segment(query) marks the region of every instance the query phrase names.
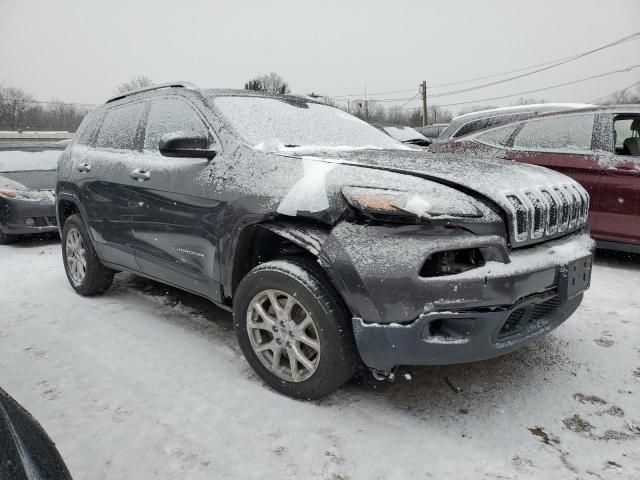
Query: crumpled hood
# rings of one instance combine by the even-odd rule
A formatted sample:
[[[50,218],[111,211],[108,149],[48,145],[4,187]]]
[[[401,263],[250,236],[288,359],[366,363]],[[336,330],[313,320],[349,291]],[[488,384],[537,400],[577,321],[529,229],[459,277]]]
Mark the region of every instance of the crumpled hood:
[[[31,171],[5,172],[0,172],[0,187],[6,185],[4,188],[23,190],[27,189],[32,190],[54,190],[56,185],[56,170],[33,170]]]
[[[417,176],[443,183],[450,186],[471,190],[488,198],[504,208],[508,209],[510,205],[506,197],[508,193],[527,190],[536,187],[547,187],[574,182],[571,178],[549,169],[500,159],[474,157],[451,154],[436,154],[423,151],[411,150],[360,150],[356,151],[327,151],[309,152],[303,157],[361,166]]]
[[[20,183],[3,176],[0,175],[0,189],[15,190],[26,190],[27,188],[23,185]]]

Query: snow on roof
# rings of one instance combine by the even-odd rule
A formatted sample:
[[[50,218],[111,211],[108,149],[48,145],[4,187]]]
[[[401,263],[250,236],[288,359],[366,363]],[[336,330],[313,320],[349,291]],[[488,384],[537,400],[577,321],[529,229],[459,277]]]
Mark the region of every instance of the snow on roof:
[[[574,109],[594,107],[597,106],[593,104],[571,103],[544,103],[542,104],[533,104],[502,107],[477,111],[472,112],[455,117],[454,120],[469,117],[476,115],[481,115],[491,113],[495,113],[497,114],[531,110],[541,108],[547,110],[551,110],[555,108],[562,110],[565,109]]]

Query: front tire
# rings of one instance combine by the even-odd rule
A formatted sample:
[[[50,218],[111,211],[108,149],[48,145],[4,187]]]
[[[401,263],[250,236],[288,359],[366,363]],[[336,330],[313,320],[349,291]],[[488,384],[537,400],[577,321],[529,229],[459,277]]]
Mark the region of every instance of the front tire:
[[[0,245],[8,245],[14,243],[19,240],[20,237],[17,235],[3,234],[5,233],[0,232]]]
[[[298,258],[272,261],[260,265],[249,272],[239,284],[234,299],[234,325],[238,341],[245,358],[260,377],[274,389],[292,397],[302,399],[316,399],[327,395],[338,389],[352,377],[358,362],[348,311],[324,272],[313,262]]]
[[[74,290],[81,295],[88,296],[102,293],[111,286],[115,272],[100,263],[83,222],[79,214],[75,214],[66,219],[61,237],[63,261],[67,277]]]

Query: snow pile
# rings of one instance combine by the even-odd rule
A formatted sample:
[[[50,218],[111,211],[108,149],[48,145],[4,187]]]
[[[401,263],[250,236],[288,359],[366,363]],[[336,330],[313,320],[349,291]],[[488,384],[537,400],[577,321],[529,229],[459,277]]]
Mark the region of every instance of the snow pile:
[[[317,212],[327,209],[329,205],[326,189],[325,179],[327,174],[337,165],[335,163],[319,162],[306,158],[302,160],[304,171],[303,175],[292,187],[282,200],[276,212],[286,215],[295,216],[298,211]]]
[[[431,203],[422,197],[421,196],[413,195],[404,205],[402,209],[413,214],[419,217],[428,216],[429,213],[432,207]]]

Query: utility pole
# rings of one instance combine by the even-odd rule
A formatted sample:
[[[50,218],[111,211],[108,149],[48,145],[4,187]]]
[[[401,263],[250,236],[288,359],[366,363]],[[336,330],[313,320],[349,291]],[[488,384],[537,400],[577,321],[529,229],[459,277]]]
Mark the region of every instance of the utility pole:
[[[427,91],[426,80],[422,80],[424,81],[421,84],[420,89],[422,96],[423,107],[422,124],[423,127],[427,125],[428,118],[427,105]]]
[[[368,123],[369,119],[368,103],[367,98],[367,93],[366,82],[364,88],[365,106],[365,119]]]

